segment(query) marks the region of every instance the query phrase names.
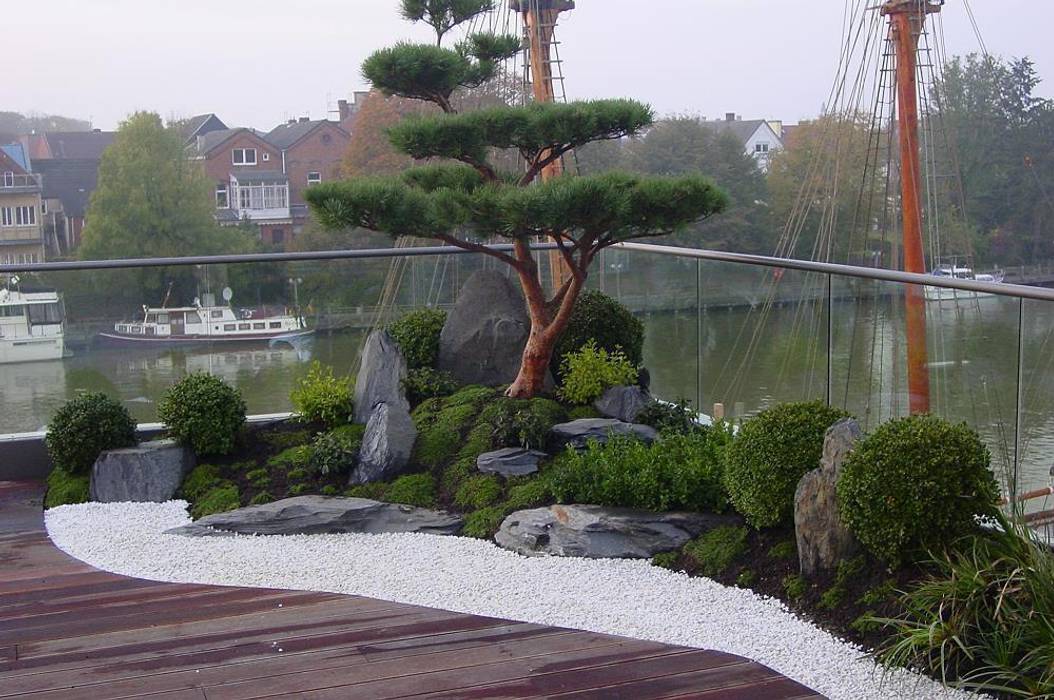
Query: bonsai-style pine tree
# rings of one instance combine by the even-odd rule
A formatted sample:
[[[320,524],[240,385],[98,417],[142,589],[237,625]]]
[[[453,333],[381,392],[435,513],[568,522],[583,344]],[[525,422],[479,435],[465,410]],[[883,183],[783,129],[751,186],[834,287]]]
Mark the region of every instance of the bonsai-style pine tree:
[[[594,259],[601,250],[625,240],[664,235],[722,210],[727,198],[702,176],[658,177],[615,172],[586,177],[563,176],[542,182],[540,175],[548,166],[576,148],[595,141],[618,139],[640,133],[654,121],[650,107],[632,100],[604,100],[494,107],[458,114],[450,97],[459,89],[476,89],[495,76],[499,65],[522,49],[519,38],[485,33],[472,34],[451,49],[441,45],[445,34],[491,8],[494,0],[402,0],[402,14],[411,21],[426,23],[436,30],[436,44],[401,43],[373,54],[363,64],[363,76],[376,88],[387,94],[435,103],[442,112],[407,118],[387,131],[392,145],[415,160],[429,163],[390,177],[364,177],[319,185],[307,191],[306,198],[322,225],[333,228],[359,227],[399,237],[405,235],[435,239],[446,244],[494,257],[514,268],[524,292],[532,326],[518,375],[507,395],[525,399],[541,392],[555,345],[566,326]],[[529,242],[538,238],[554,242],[568,270],[566,281],[547,298]],[[526,165],[522,173],[499,172],[490,162],[494,150],[515,148]],[[512,253],[491,249],[482,242],[496,238],[512,241]]]

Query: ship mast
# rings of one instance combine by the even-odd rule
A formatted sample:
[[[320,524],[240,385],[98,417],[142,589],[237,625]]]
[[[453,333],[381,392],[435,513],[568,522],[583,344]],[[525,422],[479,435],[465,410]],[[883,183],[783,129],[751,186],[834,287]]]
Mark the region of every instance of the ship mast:
[[[529,52],[529,66],[534,102],[551,103],[556,101],[557,95],[554,72],[554,45],[555,31],[560,13],[575,9],[575,0],[510,0],[509,8],[522,15]],[[551,251],[549,255],[552,286],[556,290],[565,282],[570,272],[558,251]],[[542,181],[548,181],[562,175],[564,171],[562,159],[556,159],[541,172]]]
[[[916,273],[926,273],[922,232],[921,183],[917,70],[918,42],[928,14],[939,12],[944,0],[888,0],[881,6],[881,14],[889,17],[891,38],[895,46],[896,58],[897,110],[901,174],[904,263],[904,271]],[[924,289],[918,285],[908,285],[906,291],[906,314],[909,404],[911,414],[927,413],[930,409],[930,386],[927,351],[926,312]]]

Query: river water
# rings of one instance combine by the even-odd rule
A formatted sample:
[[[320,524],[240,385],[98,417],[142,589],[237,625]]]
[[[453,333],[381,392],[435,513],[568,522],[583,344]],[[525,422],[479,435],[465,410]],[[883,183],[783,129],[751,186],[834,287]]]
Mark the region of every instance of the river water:
[[[656,395],[670,400],[689,399],[705,413],[713,413],[718,402],[729,418],[739,418],[781,401],[826,397],[828,390],[827,321],[823,303],[805,303],[773,308],[768,314],[750,306],[642,314],[646,329],[645,359]],[[960,307],[929,309],[931,377],[934,413],[977,427],[993,452],[993,463],[1003,475],[1014,463],[1014,445],[1021,442],[1019,489],[1046,486],[1054,454],[1054,357],[1051,335],[1054,324],[1054,305],[1030,304],[1024,309],[1022,423],[1016,423],[1018,360],[1018,302],[1008,299],[989,298]],[[343,374],[355,372],[364,332],[352,331],[320,335],[294,348],[286,345],[243,348],[145,349],[84,348],[62,361],[0,366],[0,434],[39,430],[65,400],[83,390],[103,391],[122,400],[138,421],[155,421],[157,401],[176,380],[192,371],[209,371],[240,389],[252,414],[289,411],[289,392],[315,359]],[[907,411],[899,299],[874,293],[834,304],[831,399],[860,417],[868,427]]]

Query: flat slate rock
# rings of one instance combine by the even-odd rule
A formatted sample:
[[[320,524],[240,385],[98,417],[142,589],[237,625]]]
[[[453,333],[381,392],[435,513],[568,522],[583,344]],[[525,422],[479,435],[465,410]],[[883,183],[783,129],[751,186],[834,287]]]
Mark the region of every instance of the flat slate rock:
[[[648,426],[629,423],[615,419],[605,418],[588,418],[555,425],[551,430],[549,436],[551,451],[556,452],[570,446],[576,449],[584,449],[591,440],[602,444],[607,442],[612,435],[630,435],[648,443],[654,442],[658,437],[658,431]]]
[[[522,448],[506,448],[499,450],[482,454],[477,459],[477,467],[480,472],[501,475],[506,477],[530,475],[539,471],[539,463],[548,457],[548,453]]]
[[[659,553],[676,550],[701,533],[719,526],[741,523],[737,517],[690,513],[658,513],[620,508],[609,508],[593,505],[555,505],[548,507],[519,511],[511,514],[503,522],[494,539],[499,546],[526,556],[546,555],[591,558],[649,558]]]
[[[641,412],[654,401],[649,392],[641,386],[618,386],[607,389],[601,397],[595,401],[593,405],[596,410],[605,416],[629,423],[633,423]]]
[[[142,443],[135,447],[106,451],[100,454],[92,469],[90,483],[90,498],[94,501],[106,503],[131,502],[165,502],[173,498],[187,473],[194,467],[195,460],[192,451],[171,439]]]
[[[442,535],[456,535],[461,531],[463,522],[460,517],[443,512],[403,505],[384,503],[367,499],[318,496],[301,496],[204,517],[191,525],[168,530],[166,534],[194,536],[210,536],[234,533],[239,534],[258,535],[419,533]]]

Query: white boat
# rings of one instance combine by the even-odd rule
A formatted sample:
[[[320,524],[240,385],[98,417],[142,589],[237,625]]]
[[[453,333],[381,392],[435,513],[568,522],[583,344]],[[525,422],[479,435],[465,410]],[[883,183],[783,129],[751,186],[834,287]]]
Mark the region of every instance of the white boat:
[[[284,309],[280,314],[266,309],[235,309],[230,306],[231,293],[229,289],[224,289],[225,304],[217,305],[211,294],[206,294],[203,302],[197,298],[188,307],[149,307],[144,304],[142,317],[134,321],[124,321],[116,323],[113,331],[98,334],[105,342],[126,345],[186,345],[206,342],[251,343],[278,341],[291,341],[311,335],[314,331],[308,328],[303,318]]]
[[[15,277],[8,286],[0,288],[0,364],[62,359],[65,350],[62,301],[56,291],[22,291]]]
[[[953,262],[949,264],[943,264],[934,269],[930,274],[936,277],[951,280],[963,280],[994,283],[1001,283],[1005,277],[1002,272],[988,273],[977,273],[970,267]],[[988,292],[964,290],[927,285],[924,290],[925,300],[935,302],[949,302],[970,301],[995,296],[995,294]]]

